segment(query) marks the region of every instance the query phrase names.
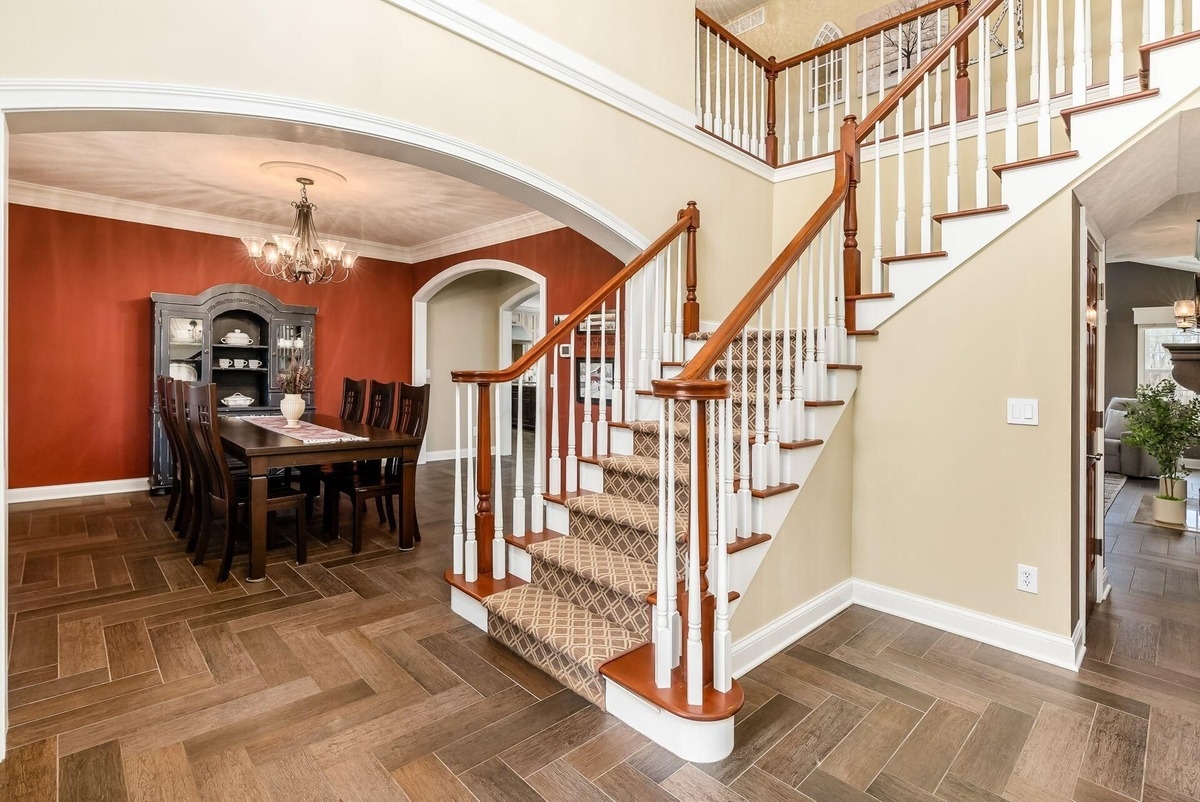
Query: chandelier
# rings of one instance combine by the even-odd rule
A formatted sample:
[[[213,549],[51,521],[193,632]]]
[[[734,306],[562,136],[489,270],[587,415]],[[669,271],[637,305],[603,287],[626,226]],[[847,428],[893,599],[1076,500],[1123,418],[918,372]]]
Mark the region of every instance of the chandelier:
[[[313,219],[313,211],[316,207],[307,199],[307,188],[315,183],[311,178],[299,177],[295,179],[301,186],[301,200],[291,204],[296,210],[296,219],[289,234],[273,234],[273,243],[257,237],[242,237],[248,253],[257,270],[264,275],[288,282],[303,282],[307,284],[340,283],[346,280],[358,256],[357,252],[345,249],[345,242],[319,238]]]

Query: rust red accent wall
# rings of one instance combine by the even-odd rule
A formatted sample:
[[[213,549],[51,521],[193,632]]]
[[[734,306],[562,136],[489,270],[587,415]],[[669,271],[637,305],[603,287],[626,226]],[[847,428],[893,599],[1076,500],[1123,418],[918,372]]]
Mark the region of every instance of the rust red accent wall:
[[[345,284],[308,287],[272,280],[257,274],[237,239],[15,205],[9,205],[10,487],[24,487],[142,477],[149,475],[152,350],[151,291],[194,294],[222,282],[261,286],[285,302],[318,306],[316,349],[318,410],[337,412],[343,375],[409,381],[411,377],[411,326],[412,270],[403,265],[362,258]]]

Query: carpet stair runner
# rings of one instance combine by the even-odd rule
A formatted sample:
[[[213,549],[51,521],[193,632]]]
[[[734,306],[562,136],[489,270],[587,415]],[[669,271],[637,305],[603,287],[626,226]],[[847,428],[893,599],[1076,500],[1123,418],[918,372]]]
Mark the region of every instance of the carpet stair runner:
[[[646,597],[655,590],[658,553],[659,421],[631,421],[634,454],[604,456],[597,460],[604,473],[604,492],[583,494],[566,499],[569,535],[526,545],[531,567],[531,582],[483,598],[491,636],[599,707],[605,708],[604,681],[598,672],[600,664],[650,641],[652,610]],[[670,427],[676,462],[675,506],[676,580],[683,581],[686,567],[687,513],[690,502],[690,432],[688,404],[676,404],[676,420]],[[775,344],[778,372],[782,372],[782,344],[785,332],[764,333],[764,350]],[[758,358],[757,336],[746,342],[750,360]],[[735,348],[735,360],[741,358],[740,339]],[[718,367],[718,376],[727,369],[723,361]]]

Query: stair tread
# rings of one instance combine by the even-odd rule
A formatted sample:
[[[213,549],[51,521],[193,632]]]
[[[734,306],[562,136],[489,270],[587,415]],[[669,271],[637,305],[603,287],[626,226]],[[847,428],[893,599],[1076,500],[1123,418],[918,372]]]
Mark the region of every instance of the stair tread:
[[[571,661],[597,671],[602,663],[645,643],[644,639],[637,638],[627,629],[535,585],[528,584],[487,597],[481,602],[490,614],[498,616]]]
[[[1043,164],[1052,163],[1063,160],[1077,158],[1079,155],[1078,151],[1070,150],[1042,157],[1038,157],[1007,163],[997,165],[992,168],[996,175],[1001,176],[1006,171]]]
[[[947,220],[958,219],[989,214],[1007,212],[1010,207],[1005,203],[996,205],[943,213],[934,215],[932,219],[936,222],[940,223]]]
[[[629,424],[629,427],[636,433],[641,433],[652,434],[656,436],[659,434],[659,422],[656,420],[652,421],[636,421]],[[676,437],[686,436],[689,432],[690,428],[688,424],[680,422],[676,422],[672,424]]]
[[[640,601],[657,586],[657,573],[655,567],[623,553],[611,550],[583,538],[575,537],[565,537],[528,546],[527,551],[535,559],[541,559],[572,572],[589,581]]]
[[[592,515],[610,522],[624,525],[650,533],[657,536],[658,528],[658,507],[641,503],[629,498],[603,493],[598,493],[569,499],[566,505],[569,511]],[[686,534],[686,522],[682,520],[683,516],[677,516],[675,521],[678,538]]]

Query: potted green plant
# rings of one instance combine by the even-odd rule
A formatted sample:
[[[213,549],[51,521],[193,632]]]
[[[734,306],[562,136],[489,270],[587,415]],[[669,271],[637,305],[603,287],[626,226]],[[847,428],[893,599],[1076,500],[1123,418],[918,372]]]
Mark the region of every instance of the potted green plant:
[[[1200,442],[1200,397],[1184,402],[1177,397],[1177,384],[1166,378],[1155,384],[1140,385],[1136,392],[1136,402],[1128,407],[1126,421],[1128,428],[1126,440],[1131,444],[1142,448],[1158,462],[1160,471],[1160,489],[1153,502],[1154,520],[1181,526],[1185,521],[1186,487],[1184,482],[1187,472],[1181,465],[1184,450]]]
[[[293,354],[286,368],[278,373],[276,378],[280,389],[284,394],[281,404],[281,412],[287,421],[286,428],[297,428],[299,419],[303,414],[306,406],[302,393],[312,388],[313,370],[311,365],[298,359]]]

